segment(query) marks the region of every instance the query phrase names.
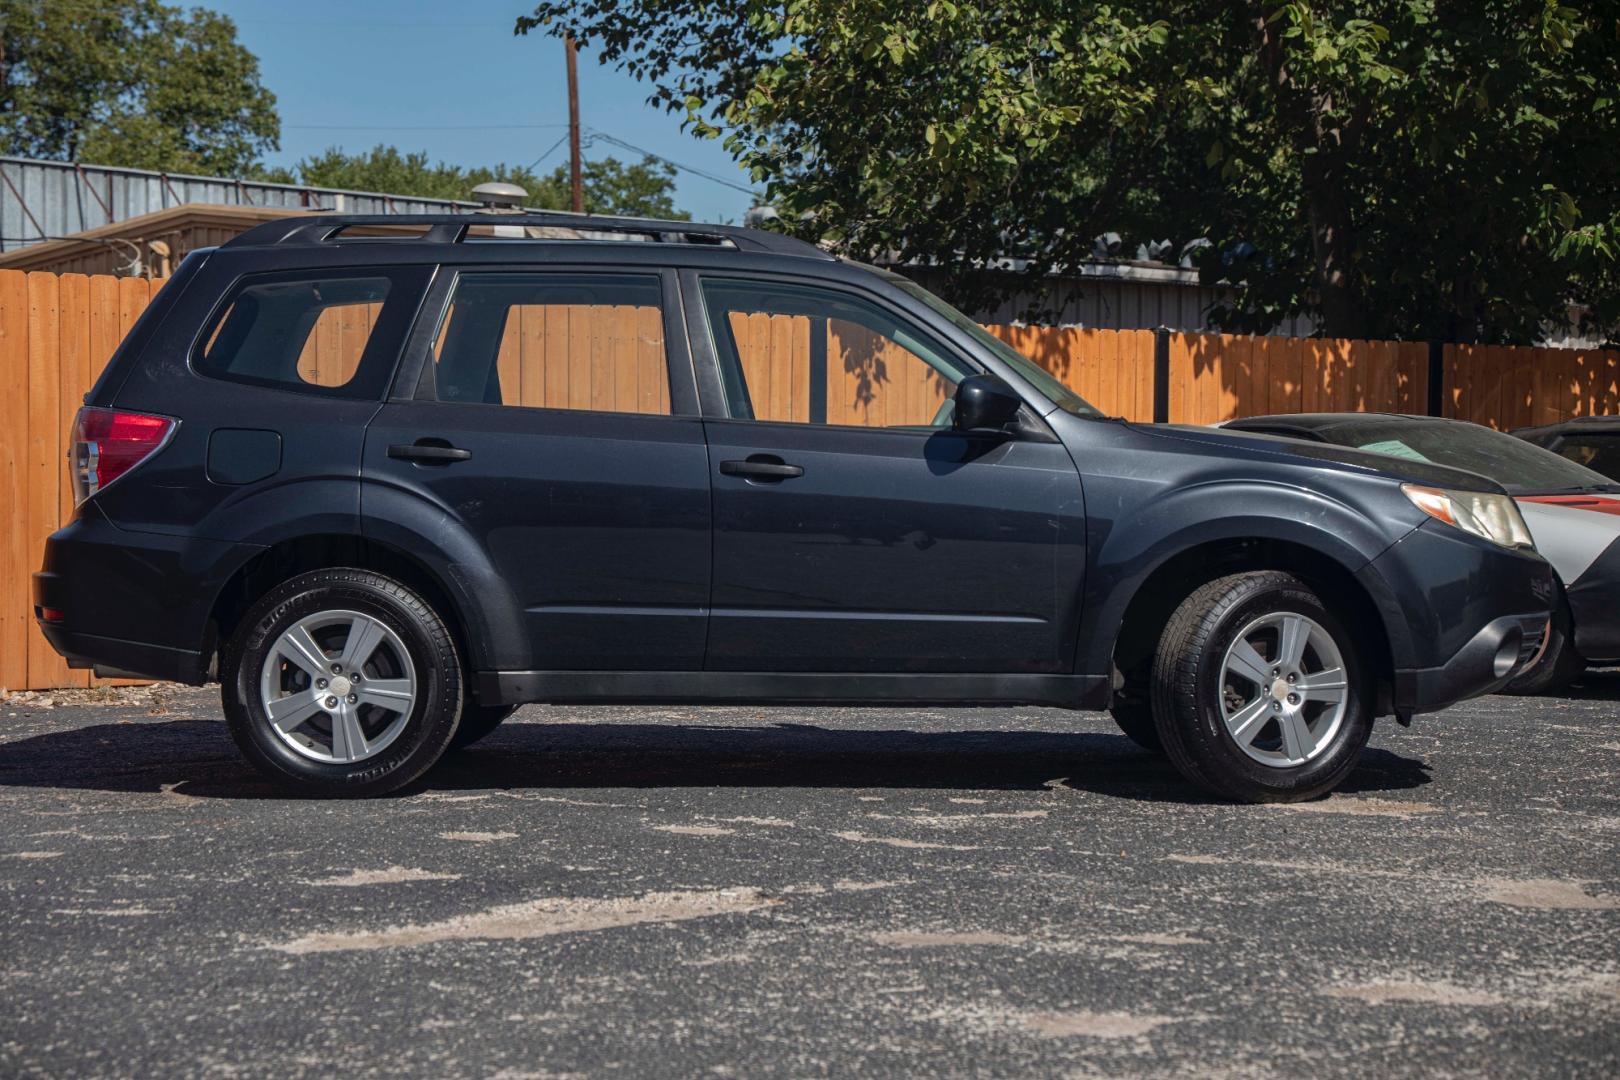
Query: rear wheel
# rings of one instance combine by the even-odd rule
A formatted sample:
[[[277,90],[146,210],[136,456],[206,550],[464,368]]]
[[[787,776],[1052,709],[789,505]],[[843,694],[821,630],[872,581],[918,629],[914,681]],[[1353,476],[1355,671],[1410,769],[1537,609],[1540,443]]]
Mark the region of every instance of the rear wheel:
[[[1292,575],[1275,570],[1230,575],[1205,584],[1183,602],[1166,625],[1154,659],[1152,693],[1155,728],[1169,758],[1187,778],[1221,797],[1244,802],[1300,801],[1326,794],[1354,768],[1372,729],[1370,675],[1347,629],[1308,586]]]
[[[244,754],[263,774],[278,782],[320,794],[375,795],[392,791],[419,778],[438,760],[455,734],[463,694],[460,662],[450,631],[436,612],[402,584],[374,573],[355,569],[329,569],[301,575],[278,586],[253,605],[224,651],[221,670],[222,694],[229,729]]]

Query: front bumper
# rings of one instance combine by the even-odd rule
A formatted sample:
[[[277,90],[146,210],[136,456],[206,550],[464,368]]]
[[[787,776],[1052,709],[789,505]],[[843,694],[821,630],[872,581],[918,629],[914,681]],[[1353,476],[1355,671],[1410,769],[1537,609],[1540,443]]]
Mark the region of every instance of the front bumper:
[[[1499,690],[1537,659],[1546,633],[1555,595],[1555,579],[1551,566],[1535,552],[1504,549],[1434,521],[1420,526],[1359,572],[1358,576],[1381,608],[1391,647],[1393,674],[1393,709],[1399,717],[1442,709],[1459,701]]]

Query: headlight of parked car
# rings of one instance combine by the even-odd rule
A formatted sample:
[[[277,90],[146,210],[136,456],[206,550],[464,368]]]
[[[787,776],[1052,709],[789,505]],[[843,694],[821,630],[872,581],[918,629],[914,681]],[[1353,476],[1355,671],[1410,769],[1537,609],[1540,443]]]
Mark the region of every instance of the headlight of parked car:
[[[1410,484],[1402,485],[1403,492],[1416,507],[1435,518],[1470,533],[1508,548],[1534,548],[1533,539],[1514,500],[1506,495],[1469,491],[1449,490]]]

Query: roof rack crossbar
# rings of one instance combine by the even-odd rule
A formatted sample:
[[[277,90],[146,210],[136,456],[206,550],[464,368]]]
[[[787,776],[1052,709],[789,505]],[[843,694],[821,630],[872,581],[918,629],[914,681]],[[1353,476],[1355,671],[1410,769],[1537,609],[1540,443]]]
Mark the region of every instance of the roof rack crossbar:
[[[556,228],[651,237],[656,242],[681,244],[730,244],[744,250],[825,258],[833,257],[813,245],[791,237],[750,228],[663,220],[546,211],[491,214],[325,214],[284,218],[262,224],[226,242],[225,247],[312,245],[342,240],[342,231],[353,226],[428,227],[422,236],[401,238],[433,243],[464,243],[470,226],[502,226]]]

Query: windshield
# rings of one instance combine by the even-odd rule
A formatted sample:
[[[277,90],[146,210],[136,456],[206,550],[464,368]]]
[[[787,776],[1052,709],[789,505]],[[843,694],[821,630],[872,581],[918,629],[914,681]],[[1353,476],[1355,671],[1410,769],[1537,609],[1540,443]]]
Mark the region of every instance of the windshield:
[[[1064,411],[1083,417],[1101,418],[1104,414],[1044,369],[987,331],[979,324],[937,296],[901,275],[863,264],[857,264],[885,279],[926,304],[990,351],[1015,371],[1041,394]]]
[[[1430,422],[1371,418],[1333,425],[1317,433],[1331,443],[1466,470],[1488,477],[1515,495],[1597,491],[1620,491],[1620,487],[1603,475],[1518,438],[1471,423],[1448,421]]]

